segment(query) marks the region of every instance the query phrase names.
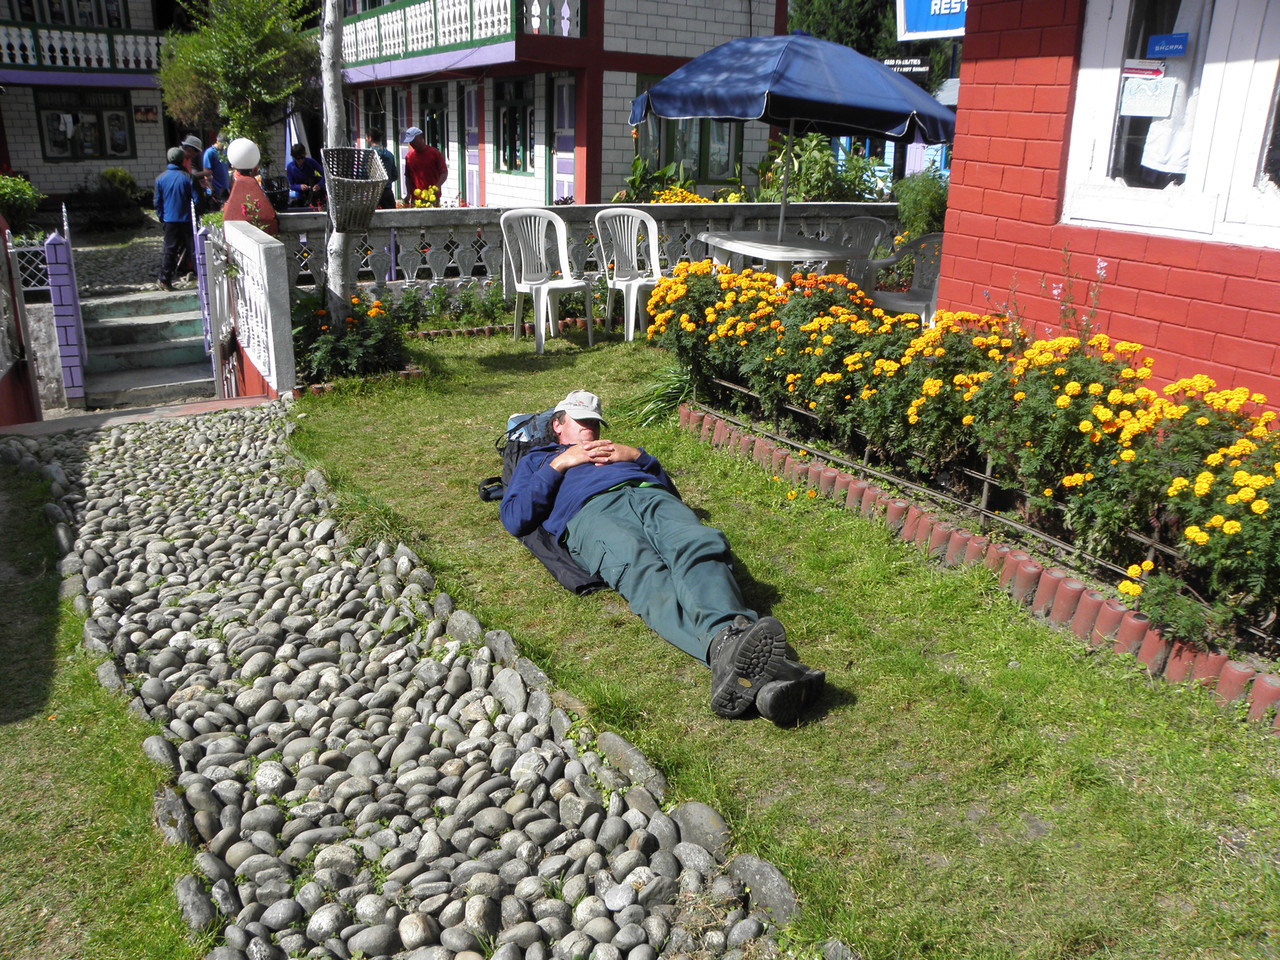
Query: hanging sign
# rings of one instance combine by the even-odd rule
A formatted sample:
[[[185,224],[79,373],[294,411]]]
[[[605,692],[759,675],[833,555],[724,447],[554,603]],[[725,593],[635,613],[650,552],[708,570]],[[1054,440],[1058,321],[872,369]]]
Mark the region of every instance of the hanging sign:
[[[899,41],[962,36],[964,32],[964,23],[968,0],[896,0],[897,24]]]
[[[1165,118],[1170,116],[1177,87],[1177,80],[1165,76],[1165,63],[1161,60],[1130,59],[1125,61],[1122,70],[1122,84],[1119,115],[1134,117]]]
[[[1182,57],[1186,55],[1189,35],[1184,32],[1179,33],[1151,36],[1148,40],[1146,54],[1147,58],[1167,58]]]

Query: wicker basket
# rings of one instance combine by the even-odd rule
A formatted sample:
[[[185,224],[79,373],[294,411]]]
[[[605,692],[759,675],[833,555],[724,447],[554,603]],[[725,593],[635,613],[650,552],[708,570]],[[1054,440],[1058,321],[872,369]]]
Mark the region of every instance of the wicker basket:
[[[374,150],[349,147],[332,147],[321,150],[326,172],[327,204],[334,231],[345,232],[366,229],[389,178],[381,160]]]

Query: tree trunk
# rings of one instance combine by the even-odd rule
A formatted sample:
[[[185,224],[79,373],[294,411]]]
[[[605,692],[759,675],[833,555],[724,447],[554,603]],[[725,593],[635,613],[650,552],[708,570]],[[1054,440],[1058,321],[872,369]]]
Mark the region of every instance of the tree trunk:
[[[341,41],[344,5],[341,0],[325,0],[321,36],[321,71],[324,109],[324,139],[326,148],[348,145],[345,110],[342,98]],[[353,284],[350,274],[350,239],[346,233],[334,231],[330,233],[327,249],[327,275],[329,315],[336,320],[350,313],[350,297]]]

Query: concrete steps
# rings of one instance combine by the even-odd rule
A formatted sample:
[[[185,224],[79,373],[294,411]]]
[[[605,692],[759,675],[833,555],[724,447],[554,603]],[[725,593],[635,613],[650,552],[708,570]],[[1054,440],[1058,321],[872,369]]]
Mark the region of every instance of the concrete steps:
[[[86,403],[89,408],[113,408],[146,406],[173,401],[215,396],[211,361],[205,353],[202,324],[197,292],[193,290],[175,291],[150,291],[82,300],[81,306],[88,357],[85,375]]]

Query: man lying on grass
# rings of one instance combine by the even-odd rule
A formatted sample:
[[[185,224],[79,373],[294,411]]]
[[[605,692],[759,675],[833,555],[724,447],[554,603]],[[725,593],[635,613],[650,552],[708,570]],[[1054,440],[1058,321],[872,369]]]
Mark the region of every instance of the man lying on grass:
[[[780,725],[790,725],[821,690],[825,674],[787,659],[784,627],[772,616],[759,617],[747,606],[732,572],[730,547],[722,531],[704,525],[681,500],[658,460],[641,449],[601,438],[601,401],[593,394],[578,389],[556,406],[551,426],[559,442],[530,451],[516,466],[500,506],[504,528],[519,538],[540,526],[565,545],[576,564],[606,581],[657,634],[711,669],[711,709],[721,717],[744,717],[754,706],[761,715]]]

